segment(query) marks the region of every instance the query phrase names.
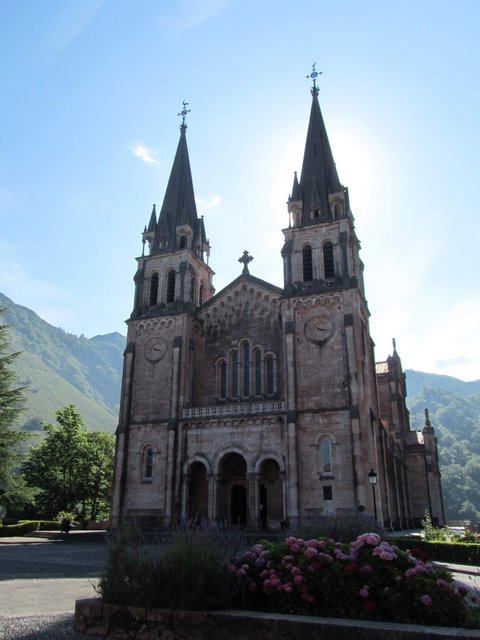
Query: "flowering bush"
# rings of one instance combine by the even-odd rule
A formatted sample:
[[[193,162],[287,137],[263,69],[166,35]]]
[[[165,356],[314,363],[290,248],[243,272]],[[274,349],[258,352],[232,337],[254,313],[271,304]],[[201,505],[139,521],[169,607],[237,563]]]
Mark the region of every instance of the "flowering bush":
[[[377,533],[364,533],[348,546],[330,539],[324,540],[289,537],[283,544],[256,544],[236,563],[226,562],[226,569],[239,586],[237,606],[288,613],[307,613],[316,615],[392,621],[404,623],[431,624],[449,626],[464,626],[466,622],[467,596],[455,587],[451,576],[446,570],[434,567],[429,563],[382,540]]]

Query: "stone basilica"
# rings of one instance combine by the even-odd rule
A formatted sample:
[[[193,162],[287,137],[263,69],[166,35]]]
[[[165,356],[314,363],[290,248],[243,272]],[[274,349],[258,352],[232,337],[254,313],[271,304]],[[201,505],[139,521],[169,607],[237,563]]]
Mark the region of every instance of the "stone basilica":
[[[178,145],[160,214],[154,208],[143,234],[145,254],[138,258],[133,311],[129,320],[117,438],[112,518],[114,526],[124,518],[136,518],[146,526],[165,526],[185,519],[272,529],[315,521],[327,516],[368,512],[387,528],[417,526],[427,508],[439,524],[445,523],[435,436],[427,415],[422,432],[410,430],[405,379],[397,349],[384,361],[375,363],[359,248],[347,189],[339,180],[318,100],[317,74],[313,72],[312,102],[300,180],[296,174],[288,201],[288,221],[283,248],[284,285],[282,289],[249,274],[249,253],[242,255],[243,273],[216,295],[207,258],[210,250],[202,217],[197,215],[186,137],[185,107]]]

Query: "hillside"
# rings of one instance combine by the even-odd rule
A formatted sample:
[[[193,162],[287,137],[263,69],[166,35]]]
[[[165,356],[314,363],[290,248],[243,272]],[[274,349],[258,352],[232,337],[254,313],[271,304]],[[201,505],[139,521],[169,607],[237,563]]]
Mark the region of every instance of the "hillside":
[[[11,350],[21,352],[14,364],[18,383],[26,386],[26,411],[22,417],[22,428],[29,431],[42,431],[41,422],[54,422],[56,410],[68,404],[74,404],[84,419],[87,428],[111,432],[115,430],[118,418],[119,391],[121,382],[122,356],[126,339],[118,333],[114,333],[89,339],[83,336],[77,337],[47,323],[31,310],[16,304],[0,293],[0,309],[4,310],[0,319],[1,323],[9,325],[9,337]]]
[[[412,429],[420,430],[424,422],[424,409],[429,408],[431,422],[437,436],[446,516],[448,520],[467,519],[475,522],[480,521],[480,381],[466,382],[450,377],[407,370],[408,406],[411,413],[411,423]]]

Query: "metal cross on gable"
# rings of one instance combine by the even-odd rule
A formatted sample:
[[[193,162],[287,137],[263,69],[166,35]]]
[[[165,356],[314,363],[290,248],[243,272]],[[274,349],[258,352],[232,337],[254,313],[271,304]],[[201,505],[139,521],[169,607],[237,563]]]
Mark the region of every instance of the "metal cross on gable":
[[[249,275],[248,264],[254,259],[253,256],[249,255],[248,251],[244,249],[242,256],[237,260],[244,265],[242,273],[245,275]]]

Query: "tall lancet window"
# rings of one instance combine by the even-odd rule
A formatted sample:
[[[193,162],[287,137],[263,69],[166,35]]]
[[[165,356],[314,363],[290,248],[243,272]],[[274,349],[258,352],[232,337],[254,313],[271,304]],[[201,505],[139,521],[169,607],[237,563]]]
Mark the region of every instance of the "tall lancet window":
[[[322,442],[322,472],[326,474],[328,473],[332,473],[332,447],[331,442],[328,438],[324,438]]]
[[[323,246],[323,255],[324,275],[325,279],[330,279],[335,277],[334,259],[333,246],[331,242],[326,242]]]
[[[238,355],[237,351],[233,351],[231,357],[231,394],[232,398],[238,398]]]
[[[309,282],[313,280],[313,274],[312,253],[312,249],[310,245],[303,246],[302,253],[303,275],[303,282]]]
[[[158,273],[153,273],[150,279],[149,306],[156,306],[158,299],[158,294],[159,278]]]
[[[175,298],[175,271],[172,269],[167,272],[166,293],[166,303],[170,303],[174,302]]]
[[[266,390],[268,396],[274,395],[275,391],[275,380],[274,361],[273,357],[270,355],[265,358],[266,376]]]
[[[262,356],[260,351],[261,350],[257,348],[254,352],[254,357],[255,379],[254,377],[255,383],[255,396],[261,396],[263,388],[262,385]]]
[[[219,387],[220,397],[223,400],[225,400],[227,396],[227,365],[225,361],[220,362],[220,383]]]
[[[195,276],[192,276],[191,278],[190,289],[190,298],[191,302],[195,302],[196,294],[196,280]]]
[[[243,395],[247,398],[250,394],[250,348],[248,342],[244,342],[243,345]]]

